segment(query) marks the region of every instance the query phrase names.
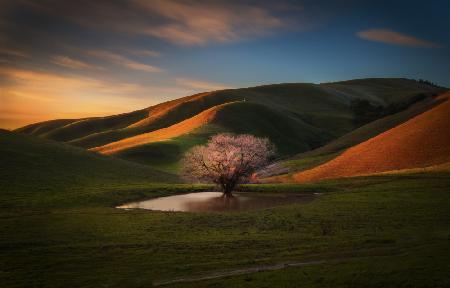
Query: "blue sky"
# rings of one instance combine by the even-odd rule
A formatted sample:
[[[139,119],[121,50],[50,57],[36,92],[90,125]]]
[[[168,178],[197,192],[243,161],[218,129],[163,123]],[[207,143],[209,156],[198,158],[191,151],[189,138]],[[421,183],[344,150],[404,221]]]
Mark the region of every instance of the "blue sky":
[[[154,0],[106,1],[84,1],[18,0],[0,2],[0,127],[12,128],[29,123],[48,119],[98,116],[130,111],[193,93],[230,87],[243,87],[271,83],[296,82],[312,82],[316,83],[370,77],[393,77],[422,78],[450,87],[450,22],[448,1],[213,1]]]

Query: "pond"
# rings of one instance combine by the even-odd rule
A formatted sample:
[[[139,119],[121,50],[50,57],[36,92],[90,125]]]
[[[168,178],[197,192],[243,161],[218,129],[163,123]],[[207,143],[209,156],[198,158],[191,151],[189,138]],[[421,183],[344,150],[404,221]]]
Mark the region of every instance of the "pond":
[[[313,194],[273,193],[261,193],[251,192],[233,193],[233,197],[223,197],[222,192],[198,192],[196,193],[191,193],[157,198],[129,203],[116,207],[123,209],[142,209],[164,211],[204,212],[226,212],[251,210],[268,208],[285,204],[290,204],[295,202],[306,203],[311,201],[318,196]]]

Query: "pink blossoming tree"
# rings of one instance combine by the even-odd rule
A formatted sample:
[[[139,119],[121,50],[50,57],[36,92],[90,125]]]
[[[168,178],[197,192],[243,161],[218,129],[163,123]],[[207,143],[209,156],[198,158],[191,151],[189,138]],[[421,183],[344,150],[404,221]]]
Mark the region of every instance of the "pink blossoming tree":
[[[218,185],[226,196],[232,196],[232,192],[238,183],[246,183],[253,177],[256,170],[263,167],[268,164],[269,159],[274,155],[275,149],[268,139],[264,138],[260,138],[246,134],[241,135],[223,134],[219,134],[212,137],[206,145],[194,147],[186,153],[183,162],[183,174],[185,178],[196,181],[214,183]]]

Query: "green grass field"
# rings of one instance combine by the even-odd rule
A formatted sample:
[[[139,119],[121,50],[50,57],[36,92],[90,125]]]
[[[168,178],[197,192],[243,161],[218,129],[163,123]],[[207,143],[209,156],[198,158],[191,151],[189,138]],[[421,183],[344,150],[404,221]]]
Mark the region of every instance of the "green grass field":
[[[78,287],[149,287],[154,282],[236,269],[283,262],[315,260],[326,260],[325,264],[225,278],[186,284],[190,287],[228,287],[253,285],[253,287],[299,287],[299,283],[305,283],[305,287],[335,287],[335,282],[343,287],[350,285],[370,287],[425,287],[444,287],[450,285],[448,275],[450,268],[446,260],[450,255],[448,238],[450,234],[448,218],[450,175],[431,174],[427,175],[363,178],[304,186],[274,185],[246,186],[244,190],[288,191],[300,193],[323,192],[318,199],[308,204],[295,204],[258,211],[223,214],[218,213],[208,214],[173,212],[125,211],[114,209],[114,205],[125,201],[209,188],[186,185],[107,185],[101,188],[88,187],[75,189],[60,189],[61,197],[42,203],[39,194],[16,190],[16,197],[21,198],[20,205],[7,205],[10,197],[1,197],[6,206],[1,211],[1,262],[5,264],[1,270],[2,287],[28,287],[32,286],[55,287],[67,286]],[[71,200],[62,200],[66,194]]]
[[[304,185],[275,184],[242,186],[239,190],[246,191],[309,193],[323,193],[315,200],[307,204],[294,204],[258,211],[231,213],[192,213],[131,210],[127,211],[115,209],[115,205],[128,201],[191,191],[211,190],[209,185],[156,184],[157,179],[162,182],[169,175],[155,171],[139,174],[141,167],[125,172],[113,167],[131,164],[112,159],[102,168],[110,167],[106,174],[81,173],[91,165],[99,161],[96,157],[79,162],[75,171],[67,161],[63,167],[57,161],[38,162],[33,167],[25,159],[37,159],[43,161],[44,157],[20,159],[27,153],[31,156],[46,152],[49,146],[61,144],[41,142],[30,145],[21,138],[6,136],[2,138],[0,150],[3,160],[1,169],[0,254],[2,287],[151,287],[152,283],[184,277],[202,276],[235,269],[287,262],[323,260],[323,264],[277,270],[198,282],[174,284],[170,287],[302,287],[396,287],[446,287],[450,285],[448,258],[450,254],[449,192],[450,174],[426,174],[366,177]],[[60,155],[73,153],[72,148],[66,152],[52,146],[52,152],[44,156],[49,159],[57,150]],[[15,148],[5,144],[8,138],[15,139]],[[75,172],[84,176],[77,178]],[[10,175],[22,175],[15,178]]]

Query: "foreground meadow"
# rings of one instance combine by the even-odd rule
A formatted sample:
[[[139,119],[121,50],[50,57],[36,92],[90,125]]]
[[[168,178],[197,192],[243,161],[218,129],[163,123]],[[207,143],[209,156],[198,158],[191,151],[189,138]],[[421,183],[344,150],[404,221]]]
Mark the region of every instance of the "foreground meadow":
[[[240,189],[247,191],[272,191],[303,193],[322,193],[317,199],[307,204],[299,203],[257,211],[228,213],[188,213],[114,209],[115,205],[128,201],[191,191],[210,191],[210,186],[178,184],[159,184],[140,182],[123,184],[116,180],[78,184],[43,189],[17,186],[1,196],[0,226],[2,231],[0,239],[2,269],[0,273],[3,287],[147,287],[182,278],[192,279],[238,269],[265,265],[321,260],[318,264],[209,280],[166,284],[171,287],[262,287],[266,286],[297,287],[301,283],[306,287],[445,287],[450,285],[448,258],[450,254],[449,192],[450,174],[425,174],[364,177],[306,185],[247,185]]]

